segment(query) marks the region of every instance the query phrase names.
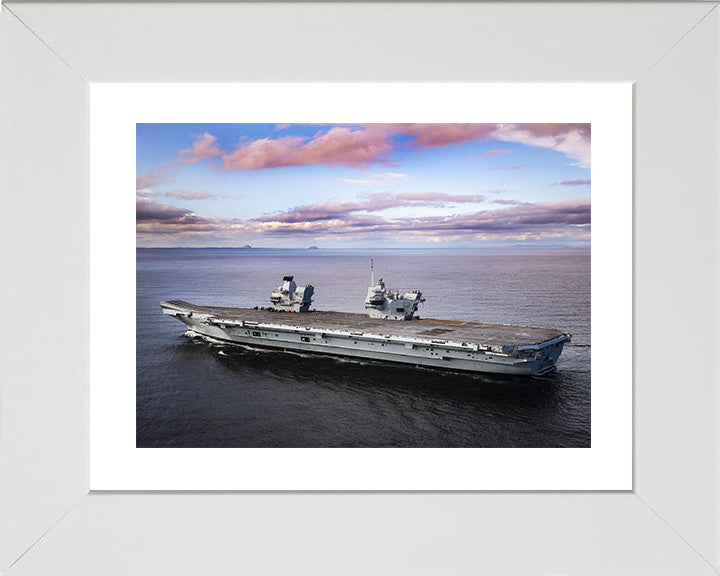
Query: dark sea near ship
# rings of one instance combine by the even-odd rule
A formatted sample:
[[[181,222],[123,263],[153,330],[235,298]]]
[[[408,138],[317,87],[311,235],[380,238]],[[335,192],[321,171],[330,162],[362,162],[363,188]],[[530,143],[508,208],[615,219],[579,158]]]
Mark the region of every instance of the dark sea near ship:
[[[364,313],[363,303],[369,282],[370,251],[237,249],[137,249],[137,447],[590,447],[591,399],[590,298],[590,250],[507,250],[492,252],[465,250],[372,250],[377,277],[382,277],[391,288],[421,290],[428,301],[420,307],[419,317],[550,327],[571,331],[574,340],[565,346],[556,371],[541,378],[459,374],[385,364],[217,345],[185,337],[185,325],[161,313],[159,300],[180,299],[197,304],[245,307],[269,305],[269,295],[285,275],[294,275],[297,283],[315,285],[315,308]]]

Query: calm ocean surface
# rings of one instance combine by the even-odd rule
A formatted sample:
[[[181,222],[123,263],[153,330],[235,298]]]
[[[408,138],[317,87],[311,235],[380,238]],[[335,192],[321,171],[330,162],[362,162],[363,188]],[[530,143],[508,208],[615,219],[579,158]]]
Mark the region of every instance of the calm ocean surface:
[[[294,275],[298,285],[315,285],[314,308],[364,313],[363,303],[369,282],[369,252],[363,251],[228,249],[137,249],[137,447],[589,447],[591,394],[590,357],[590,251],[576,250],[491,253],[439,250],[373,250],[376,274],[392,288],[421,290],[427,300],[419,309],[419,316],[560,328],[573,333],[573,342],[565,346],[555,373],[539,378],[471,376],[368,362],[363,363],[210,344],[185,338],[185,325],[161,312],[159,300],[180,299],[199,304],[247,307],[269,305],[269,293],[281,283],[283,275]]]

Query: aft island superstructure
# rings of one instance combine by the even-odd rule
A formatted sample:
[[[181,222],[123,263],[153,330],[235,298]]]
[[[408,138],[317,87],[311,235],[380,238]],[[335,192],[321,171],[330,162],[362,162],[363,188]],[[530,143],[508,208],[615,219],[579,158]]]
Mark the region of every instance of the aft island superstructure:
[[[446,370],[526,375],[543,375],[553,370],[566,342],[570,341],[570,334],[560,330],[542,328],[479,323],[455,320],[421,319],[413,317],[419,303],[424,302],[421,292],[415,290],[402,295],[397,291],[388,291],[381,279],[377,284],[372,278],[365,304],[368,314],[309,310],[313,292],[313,286],[296,287],[292,276],[286,276],[281,287],[271,294],[272,308],[241,308],[202,306],[178,300],[160,302],[164,313],[175,317],[188,326],[187,335],[221,342],[286,351],[314,353],[348,358],[377,360]]]

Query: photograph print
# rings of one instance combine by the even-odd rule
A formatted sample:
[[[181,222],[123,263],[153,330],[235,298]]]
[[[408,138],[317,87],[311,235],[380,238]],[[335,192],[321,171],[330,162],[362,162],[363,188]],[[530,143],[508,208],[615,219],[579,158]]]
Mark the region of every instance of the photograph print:
[[[136,125],[136,447],[141,448],[189,448],[356,447],[589,448],[591,435],[591,124],[436,124],[140,124]]]

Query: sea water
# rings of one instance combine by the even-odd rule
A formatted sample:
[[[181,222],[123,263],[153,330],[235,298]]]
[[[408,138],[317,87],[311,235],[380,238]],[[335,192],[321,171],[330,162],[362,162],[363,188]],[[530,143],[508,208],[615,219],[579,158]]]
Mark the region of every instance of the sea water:
[[[137,447],[589,447],[591,393],[590,250],[509,249],[493,252],[466,250],[346,250],[194,249],[137,249]],[[283,276],[294,275],[298,285],[315,285],[314,308],[361,313],[370,278],[369,257],[375,260],[375,279],[383,278],[390,289],[421,290],[427,301],[420,306],[418,316],[555,328],[572,332],[573,342],[566,345],[554,373],[539,378],[457,374],[394,365],[217,345],[186,338],[184,324],[161,313],[160,300],[179,299],[202,305],[249,307],[269,305],[269,293],[282,283]]]

